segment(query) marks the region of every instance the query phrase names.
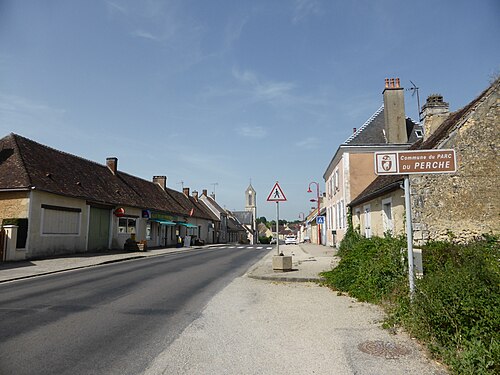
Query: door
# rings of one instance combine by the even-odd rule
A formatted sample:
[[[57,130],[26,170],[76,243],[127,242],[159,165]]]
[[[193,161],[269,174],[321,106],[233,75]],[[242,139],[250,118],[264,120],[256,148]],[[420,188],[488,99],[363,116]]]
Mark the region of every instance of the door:
[[[96,251],[108,249],[109,238],[110,228],[110,210],[101,208],[91,207],[90,209],[89,232],[88,251]]]
[[[364,213],[364,217],[365,221],[364,232],[366,238],[370,238],[371,236],[371,210],[370,205],[367,205],[363,207]]]

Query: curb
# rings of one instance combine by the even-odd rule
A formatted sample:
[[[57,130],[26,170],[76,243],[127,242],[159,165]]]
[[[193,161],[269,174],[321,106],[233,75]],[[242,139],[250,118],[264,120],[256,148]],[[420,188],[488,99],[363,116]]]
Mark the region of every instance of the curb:
[[[325,279],[317,277],[289,277],[269,276],[247,275],[249,278],[268,281],[292,282],[309,282],[320,283],[324,281]]]

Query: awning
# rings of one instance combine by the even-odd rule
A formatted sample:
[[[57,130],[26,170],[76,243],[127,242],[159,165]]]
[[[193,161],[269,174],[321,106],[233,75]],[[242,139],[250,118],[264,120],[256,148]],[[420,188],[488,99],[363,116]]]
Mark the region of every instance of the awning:
[[[193,224],[181,222],[177,222],[178,225],[180,225],[184,226],[188,228],[198,228],[198,226]]]
[[[162,225],[168,225],[175,226],[176,224],[176,223],[171,221],[159,219],[149,219],[149,221],[154,222],[156,222]]]

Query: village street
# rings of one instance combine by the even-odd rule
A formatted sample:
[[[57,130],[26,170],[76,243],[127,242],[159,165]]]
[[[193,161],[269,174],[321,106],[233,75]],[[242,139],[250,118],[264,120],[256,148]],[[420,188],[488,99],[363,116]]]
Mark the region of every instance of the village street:
[[[107,260],[105,264],[76,270],[0,283],[0,328],[3,337],[0,346],[0,373],[33,374],[340,374],[445,374],[443,370],[426,356],[419,346],[404,333],[393,334],[381,328],[383,313],[378,307],[359,302],[311,282],[289,282],[307,280],[321,269],[327,268],[336,263],[332,251],[313,244],[279,246],[285,254],[294,257],[293,272],[273,274],[270,262],[276,251],[274,247],[258,245],[229,245],[190,249],[169,250],[163,254],[116,262]]]

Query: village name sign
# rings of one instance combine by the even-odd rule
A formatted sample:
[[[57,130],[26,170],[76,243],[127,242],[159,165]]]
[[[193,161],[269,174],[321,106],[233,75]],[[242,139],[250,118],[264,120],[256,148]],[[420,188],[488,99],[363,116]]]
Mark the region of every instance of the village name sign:
[[[441,173],[455,173],[457,167],[455,150],[451,149],[437,149],[433,150],[420,150],[379,152],[375,153],[375,174],[380,175],[416,174]]]

